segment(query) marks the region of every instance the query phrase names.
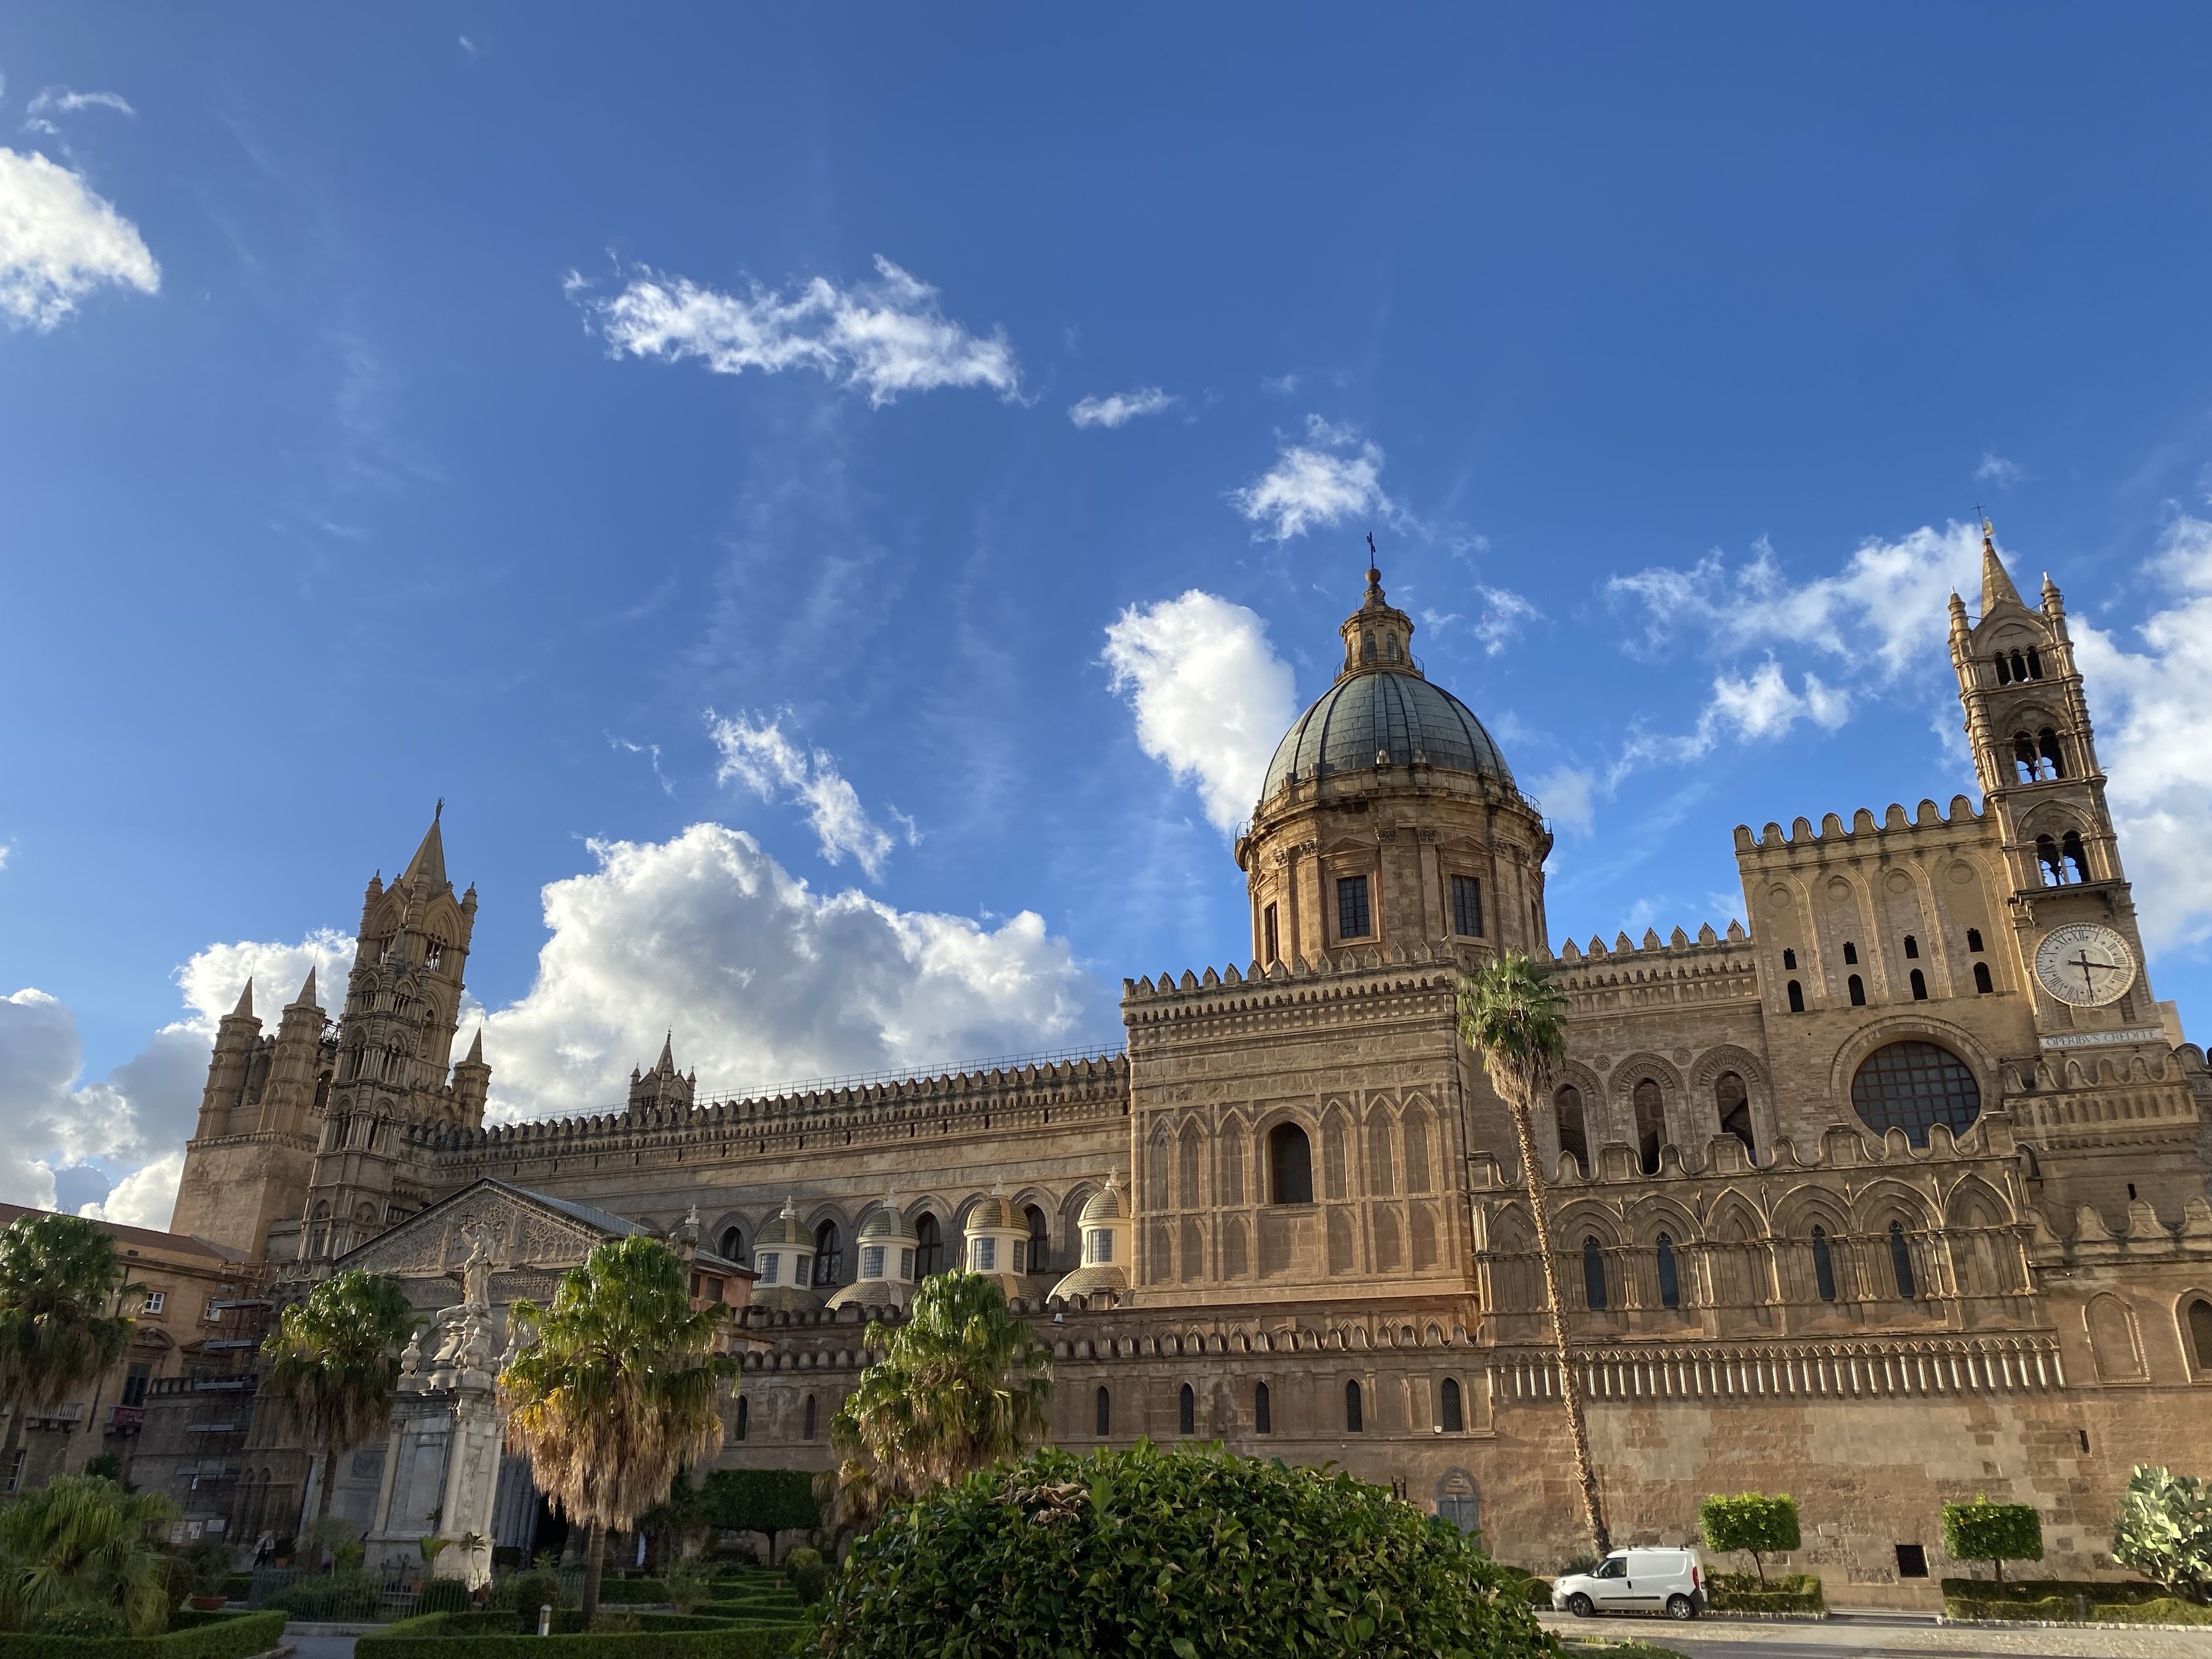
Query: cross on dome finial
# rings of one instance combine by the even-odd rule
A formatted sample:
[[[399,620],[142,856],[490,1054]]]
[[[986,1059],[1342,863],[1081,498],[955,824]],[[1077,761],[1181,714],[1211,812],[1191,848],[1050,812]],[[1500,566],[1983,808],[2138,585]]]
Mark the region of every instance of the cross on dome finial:
[[[1380,586],[1379,557],[1376,552],[1373,536],[1370,531],[1366,537],[1370,556],[1370,565],[1367,574],[1367,581],[1370,587]]]

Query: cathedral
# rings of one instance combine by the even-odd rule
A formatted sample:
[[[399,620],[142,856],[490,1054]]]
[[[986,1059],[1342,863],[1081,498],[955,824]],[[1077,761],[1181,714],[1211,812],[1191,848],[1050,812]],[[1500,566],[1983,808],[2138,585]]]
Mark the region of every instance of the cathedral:
[[[995,1275],[1054,1353],[1054,1439],[1070,1449],[1198,1438],[1298,1463],[1333,1462],[1483,1534],[1500,1558],[1549,1571],[1583,1544],[1525,1190],[1508,1114],[1454,1025],[1458,977],[1504,951],[1545,961],[1568,1000],[1568,1052],[1537,1121],[1571,1346],[1616,1541],[1684,1542],[1709,1492],[1793,1492],[1806,1530],[1795,1565],[1856,1604],[1934,1605],[1943,1502],[1984,1494],[2035,1504],[2057,1577],[2096,1572],[2131,1465],[2202,1466],[2212,1434],[2212,1074],[2152,989],[2059,589],[2023,600],[1985,530],[1978,615],[1954,594],[1948,639],[1980,793],[1734,830],[1747,926],[1555,942],[1545,908],[1548,829],[1476,714],[1426,676],[1411,650],[1414,626],[1370,568],[1334,684],[1283,736],[1235,855],[1250,899],[1241,962],[1125,980],[1122,1048],[1092,1059],[717,1098],[666,1048],[605,1115],[486,1127],[491,1069],[479,1039],[452,1058],[478,896],[453,890],[437,821],[397,879],[366,890],[353,970],[326,1007],[312,975],[267,1035],[248,994],[222,1024],[172,1228],[263,1266],[277,1299],[350,1267],[397,1273],[427,1314],[445,1304],[465,1255],[495,1304],[539,1295],[598,1238],[650,1231],[691,1259],[702,1297],[738,1304],[744,1384],[728,1403],[724,1465],[827,1468],[829,1420],[858,1379],[867,1321],[896,1322],[922,1277],[958,1265]],[[500,1490],[501,1542],[527,1545],[527,1471],[509,1468]],[[267,1487],[283,1448],[259,1433],[230,1479]],[[374,1488],[380,1452],[346,1477]]]

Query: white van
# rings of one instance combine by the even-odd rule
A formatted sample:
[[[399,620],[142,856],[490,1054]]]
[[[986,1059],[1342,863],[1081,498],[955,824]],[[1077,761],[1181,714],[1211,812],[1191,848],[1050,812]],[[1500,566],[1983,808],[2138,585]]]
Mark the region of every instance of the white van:
[[[1614,1550],[1588,1573],[1563,1575],[1553,1583],[1552,1607],[1583,1617],[1616,1613],[1662,1613],[1678,1620],[1692,1620],[1705,1609],[1701,1560],[1693,1548],[1637,1548]]]

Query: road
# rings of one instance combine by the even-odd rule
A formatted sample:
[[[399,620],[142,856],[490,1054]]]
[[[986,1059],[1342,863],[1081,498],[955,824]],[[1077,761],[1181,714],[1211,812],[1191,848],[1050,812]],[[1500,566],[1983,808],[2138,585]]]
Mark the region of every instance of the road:
[[[2212,1659],[2212,1626],[2201,1632],[2152,1630],[2040,1628],[1999,1629],[1874,1619],[1816,1621],[1735,1621],[1711,1618],[1686,1624],[1653,1618],[1620,1617],[1584,1620],[1544,1612],[1540,1622],[1559,1635],[1647,1641],[1676,1650],[1695,1659]]]

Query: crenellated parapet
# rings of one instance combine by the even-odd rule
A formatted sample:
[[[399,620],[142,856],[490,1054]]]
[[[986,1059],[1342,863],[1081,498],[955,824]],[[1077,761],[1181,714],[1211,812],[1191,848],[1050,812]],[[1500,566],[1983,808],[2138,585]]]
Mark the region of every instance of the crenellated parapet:
[[[1758,969],[1751,938],[1740,921],[1731,919],[1724,936],[1705,923],[1693,939],[1678,925],[1663,942],[1656,929],[1647,929],[1639,945],[1621,931],[1610,949],[1595,934],[1584,948],[1570,939],[1562,946],[1553,963],[1553,983],[1570,998],[1571,1016],[1617,1013],[1626,1010],[1673,1008],[1718,1002],[1755,1002],[1759,994]]]
[[[1923,799],[1910,819],[1901,804],[1891,803],[1879,824],[1869,808],[1857,809],[1848,830],[1837,813],[1826,814],[1817,832],[1806,817],[1796,817],[1786,836],[1778,823],[1768,822],[1755,839],[1748,825],[1737,825],[1734,833],[1737,854],[1820,851],[1831,854],[1857,855],[1881,852],[1892,836],[1924,837],[1929,830],[1946,830],[1980,839],[1989,829],[1986,816],[1976,811],[1969,797],[1954,794],[1948,815],[1940,811],[1934,799]]]
[[[1462,968],[1450,950],[1416,945],[1336,952],[1310,964],[1303,958],[1240,970],[1233,963],[1219,972],[1213,969],[1123,981],[1122,1011],[1133,1051],[1187,1036],[1323,1025],[1370,1018],[1381,1000],[1418,1003],[1423,1012],[1432,1014],[1455,995]]]

